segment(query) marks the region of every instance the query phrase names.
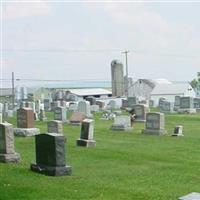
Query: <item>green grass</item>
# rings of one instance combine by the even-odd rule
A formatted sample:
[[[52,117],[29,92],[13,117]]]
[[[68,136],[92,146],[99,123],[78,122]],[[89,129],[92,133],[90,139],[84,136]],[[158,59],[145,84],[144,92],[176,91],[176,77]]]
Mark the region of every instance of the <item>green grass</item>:
[[[145,125],[141,123],[135,123],[134,129],[130,132],[115,132],[109,129],[112,122],[99,120],[101,114],[95,115],[95,128],[94,137],[96,141],[96,147],[92,148],[76,147],[76,141],[79,137],[80,131],[80,127],[74,127],[64,124],[64,133],[67,139],[66,152],[67,164],[72,165],[72,176],[54,177],[49,177],[30,171],[30,163],[35,161],[34,137],[23,138],[19,137],[15,137],[16,152],[21,153],[22,161],[18,164],[0,164],[0,200],[15,200],[22,199],[27,200],[31,199],[36,200],[62,200],[67,199],[82,200],[119,200],[123,199],[150,200],[175,200],[179,197],[193,191],[200,192],[200,114],[192,115],[175,115],[177,114],[166,115],[166,128],[169,134],[165,136],[151,136],[141,134],[141,130]],[[183,125],[184,129],[184,137],[179,138],[169,136],[173,131],[175,125]],[[46,122],[36,122],[36,127],[40,128],[41,132],[46,132],[47,128]],[[11,123],[16,124],[16,119],[7,119]],[[51,113],[48,113],[49,120],[53,117]]]

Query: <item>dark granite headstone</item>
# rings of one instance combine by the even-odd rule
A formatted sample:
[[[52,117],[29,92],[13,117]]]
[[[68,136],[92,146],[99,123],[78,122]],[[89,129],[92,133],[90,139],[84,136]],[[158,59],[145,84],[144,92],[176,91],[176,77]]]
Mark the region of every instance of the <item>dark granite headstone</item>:
[[[43,174],[51,176],[56,176],[71,175],[71,168],[70,166],[66,166],[65,155],[65,138],[62,134],[54,133],[49,133],[45,134],[35,135],[36,160],[36,164],[31,164],[31,170]]]

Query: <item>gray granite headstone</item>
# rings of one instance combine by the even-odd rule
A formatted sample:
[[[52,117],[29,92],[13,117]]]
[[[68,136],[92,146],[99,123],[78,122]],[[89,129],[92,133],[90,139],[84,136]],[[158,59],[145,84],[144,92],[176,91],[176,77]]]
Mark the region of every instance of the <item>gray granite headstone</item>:
[[[141,122],[145,122],[146,120],[146,115],[149,111],[149,107],[147,105],[141,104],[136,104],[132,107],[134,110],[134,112],[136,116],[135,115],[135,120],[133,121]]]
[[[79,101],[78,104],[78,112],[82,112],[83,113],[88,117],[92,117],[92,116],[90,108],[90,103],[87,101]]]
[[[32,163],[31,166],[31,170],[36,172],[50,176],[58,176],[71,175],[71,171],[72,173],[71,167],[66,165],[65,156],[65,138],[62,134],[54,133],[48,133],[46,134],[40,134],[35,136],[35,141],[36,159],[36,163]]]
[[[50,121],[47,123],[47,132],[50,133],[58,133],[63,134],[63,125],[62,121],[54,120]]]
[[[6,123],[1,123],[0,126],[0,162],[19,162],[20,160],[20,156],[19,154],[15,152],[14,145],[14,141],[13,128],[12,124]]]
[[[147,113],[146,117],[146,121],[145,128],[146,129],[142,130],[142,133],[149,134],[158,135],[162,135],[166,133],[165,126],[165,117],[163,113],[155,112],[151,112]]]
[[[196,113],[196,109],[194,107],[194,100],[193,98],[188,96],[189,97],[181,97],[180,100],[180,108],[178,110],[179,113]]]
[[[62,107],[56,107],[54,111],[54,120],[57,120],[65,122],[67,121],[67,112],[66,108]]]
[[[122,115],[120,116],[116,116],[114,120],[114,122],[111,126],[110,128],[113,130],[125,131],[131,129],[132,129],[131,126],[131,120],[130,116]]]

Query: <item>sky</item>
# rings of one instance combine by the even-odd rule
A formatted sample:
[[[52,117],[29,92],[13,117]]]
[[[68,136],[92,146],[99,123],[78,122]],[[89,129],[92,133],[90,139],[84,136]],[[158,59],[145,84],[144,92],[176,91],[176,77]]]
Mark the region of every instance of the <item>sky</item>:
[[[113,59],[119,59],[125,66],[125,56],[122,52],[128,49],[128,68],[129,76],[135,79],[142,78],[148,78],[153,79],[164,78],[173,81],[191,81],[200,69],[200,1],[187,2],[175,1],[147,1],[139,2],[129,1],[123,2],[111,1],[107,2],[93,1],[88,2],[84,1],[71,2],[69,1],[20,1],[2,0],[1,5],[1,78],[6,79],[11,77],[11,73],[15,72],[15,78],[22,79],[69,80],[111,80],[111,69],[110,64]]]

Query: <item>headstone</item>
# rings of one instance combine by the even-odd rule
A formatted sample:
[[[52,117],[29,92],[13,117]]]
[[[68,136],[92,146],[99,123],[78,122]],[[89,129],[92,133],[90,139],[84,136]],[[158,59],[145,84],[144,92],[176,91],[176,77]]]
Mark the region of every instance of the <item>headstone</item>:
[[[160,109],[163,105],[163,103],[167,100],[165,98],[161,97],[162,98],[159,98],[158,106]]]
[[[180,107],[180,98],[182,97],[178,96],[175,96],[174,107],[174,111],[178,111],[178,110]]]
[[[143,132],[141,133],[149,134],[158,135],[162,135],[166,133],[165,126],[165,117],[163,113],[155,112],[151,112],[146,114],[146,120],[145,129],[141,131]]]
[[[131,121],[130,116],[122,115],[120,116],[116,116],[114,120],[114,122],[111,126],[111,129],[114,130],[125,131],[131,129]]]
[[[154,101],[153,100],[149,100],[149,106],[152,107],[154,106]]]
[[[112,100],[110,100],[107,106],[107,109],[112,110],[117,109],[117,105],[116,101]]]
[[[147,105],[141,104],[136,104],[132,107],[134,110],[135,116],[135,120],[133,121],[140,122],[145,122],[146,120],[146,115],[149,111],[149,107]]]
[[[6,123],[1,123],[0,126],[0,162],[6,162],[4,163],[11,162],[19,162],[20,160],[20,156],[19,154],[15,152],[14,145],[14,141],[13,128],[12,124]]]
[[[33,93],[28,93],[27,96],[27,100],[30,101],[34,101],[35,98]]]
[[[70,103],[69,107],[69,111],[76,112],[78,109],[78,104],[76,103]]]
[[[36,172],[50,176],[58,176],[71,175],[72,170],[70,166],[66,166],[65,155],[65,138],[62,134],[54,133],[49,133],[45,134],[40,134],[35,136],[35,140],[36,158],[36,164],[31,164],[31,170],[35,172]]]
[[[128,97],[127,99],[128,103],[128,107],[131,108],[136,104],[138,104],[138,100],[137,97]]]
[[[46,121],[47,119],[47,117],[46,117],[44,109],[40,109],[39,118],[40,121]]]
[[[174,128],[174,134],[173,132],[172,136],[183,136],[183,126],[179,126],[181,125],[177,126]]]
[[[200,107],[200,98],[194,98],[193,102],[194,104],[194,106],[193,107],[197,109],[199,109]]]
[[[47,122],[47,132],[50,133],[56,133],[63,134],[63,125],[62,121],[54,120]]]
[[[32,109],[30,108],[21,108],[17,110],[17,128],[14,128],[14,134],[17,136],[32,136],[40,133],[40,132],[38,128],[34,128],[34,114]]]
[[[96,103],[96,98],[91,96],[92,97],[86,97],[86,102],[87,100],[90,104],[91,105],[95,105]]]
[[[46,111],[50,111],[51,105],[51,99],[44,99],[43,103],[44,101],[44,110]]]
[[[60,101],[55,101],[51,102],[51,110],[53,113],[56,107],[60,107]]]
[[[200,193],[194,192],[193,192],[189,194],[181,197],[180,196],[178,200],[200,200]]]
[[[40,111],[40,107],[41,101],[40,100],[36,100],[35,103],[35,112],[39,113]]]
[[[88,116],[89,118],[92,117],[91,111],[90,108],[90,103],[87,101],[79,101],[78,104],[78,112],[81,112],[85,114],[87,118]]]
[[[92,105],[90,106],[91,112],[99,112],[99,105]]]
[[[125,109],[128,107],[128,100],[124,99],[122,99],[122,107],[120,108]]]
[[[80,146],[90,147],[91,146],[95,146],[96,144],[95,140],[93,140],[94,126],[94,120],[90,119],[87,119],[83,120],[83,121],[81,125],[81,130],[80,137],[77,141],[77,145]]]
[[[83,113],[78,112],[74,112],[71,117],[70,120],[69,119],[71,125],[80,125],[82,122],[86,117],[87,116]]]
[[[178,110],[179,113],[196,113],[196,109],[194,108],[193,107],[193,98],[191,97],[181,97],[180,100],[180,108]]]
[[[167,113],[172,113],[174,109],[174,107],[172,103],[167,101],[164,101],[162,104],[161,108],[160,106],[160,112]]]
[[[99,107],[102,111],[105,107],[105,102],[98,100],[97,102],[96,100],[96,105],[99,105]]]
[[[7,102],[6,101],[3,105],[3,117],[4,119],[8,117],[8,108],[9,106]]]
[[[64,122],[68,121],[67,120],[67,112],[66,108],[62,107],[56,107],[54,111],[54,120],[58,120]]]

